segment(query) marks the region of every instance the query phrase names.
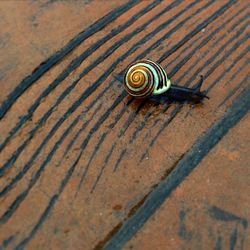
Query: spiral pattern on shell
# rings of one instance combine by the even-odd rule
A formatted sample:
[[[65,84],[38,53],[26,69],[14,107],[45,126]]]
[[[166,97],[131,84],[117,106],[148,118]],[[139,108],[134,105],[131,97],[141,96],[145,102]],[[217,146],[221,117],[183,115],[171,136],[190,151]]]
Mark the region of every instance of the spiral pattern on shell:
[[[147,59],[145,59],[132,64],[127,68],[124,78],[124,85],[127,92],[131,95],[135,97],[145,97],[151,95],[155,95],[160,94],[166,91],[170,88],[170,81],[167,77],[167,75],[163,68],[159,64]]]

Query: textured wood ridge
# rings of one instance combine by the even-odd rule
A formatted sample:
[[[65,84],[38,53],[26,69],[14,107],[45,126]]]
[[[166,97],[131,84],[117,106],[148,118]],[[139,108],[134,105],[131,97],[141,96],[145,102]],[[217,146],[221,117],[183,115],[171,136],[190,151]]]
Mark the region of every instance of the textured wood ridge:
[[[249,1],[220,0],[164,1],[159,0],[97,1],[54,1],[22,2],[15,8],[31,8],[24,16],[34,16],[33,12],[38,11],[35,28],[27,28],[25,43],[21,40],[19,31],[10,31],[12,19],[7,22],[7,13],[12,10],[13,19],[20,20],[20,28],[26,21],[19,18],[12,3],[0,2],[0,25],[4,27],[0,32],[1,65],[0,74],[0,182],[0,249],[203,249],[249,249],[250,243],[249,222],[250,216],[250,180],[249,131],[250,127],[249,110],[250,91],[249,80]],[[141,58],[149,58],[160,63],[167,71],[173,83],[192,87],[202,74],[205,79],[203,89],[208,91],[209,99],[198,105],[175,103],[158,104],[130,98],[113,75],[123,73],[128,64]],[[55,17],[52,29],[43,28],[50,16]],[[92,20],[85,17],[81,21],[81,15],[93,11]],[[36,34],[39,30],[40,42],[34,45]],[[48,48],[45,53],[38,49]],[[65,26],[59,25],[65,20]]]

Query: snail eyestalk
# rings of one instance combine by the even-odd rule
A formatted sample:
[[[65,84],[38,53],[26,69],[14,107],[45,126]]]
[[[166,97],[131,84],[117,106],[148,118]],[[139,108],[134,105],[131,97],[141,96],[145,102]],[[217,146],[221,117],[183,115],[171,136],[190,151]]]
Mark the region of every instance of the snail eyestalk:
[[[204,79],[202,75],[201,74],[199,82],[192,88],[183,87],[175,85],[172,85],[168,92],[165,95],[170,99],[178,101],[186,101],[199,102],[203,99],[205,98],[209,99],[209,98],[204,91],[203,93],[200,89],[202,85]]]

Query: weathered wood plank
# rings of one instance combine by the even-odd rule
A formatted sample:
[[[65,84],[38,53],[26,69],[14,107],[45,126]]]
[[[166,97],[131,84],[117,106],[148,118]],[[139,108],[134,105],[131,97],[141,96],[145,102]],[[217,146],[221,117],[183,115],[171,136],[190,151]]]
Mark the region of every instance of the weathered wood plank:
[[[248,115],[229,132],[215,148],[207,155],[199,166],[176,190],[166,201],[156,214],[151,218],[137,235],[124,249],[156,249],[159,245],[166,246],[170,249],[180,249],[184,248],[199,249],[203,246],[213,249],[213,248],[242,249],[247,249],[249,245],[249,197],[240,191],[246,188],[246,184],[249,180],[249,169],[246,164],[249,160],[249,156],[246,146],[250,144],[246,136],[250,124]],[[237,145],[237,148],[232,147],[231,145]],[[239,136],[242,136],[242,140],[239,140]],[[249,192],[249,188],[245,191]],[[221,160],[223,157],[223,164]]]
[[[98,1],[93,0],[91,5],[84,1],[80,1],[77,5],[72,2],[64,3],[60,1],[36,1],[32,2],[24,1],[2,1],[1,6],[1,30],[2,36],[1,41],[1,49],[5,51],[1,56],[1,63],[4,67],[1,70],[2,92],[0,96],[1,107],[0,112],[0,119],[6,113],[18,96],[19,96],[33,83],[42,75],[64,57],[73,49],[93,34],[101,31],[110,22],[120,16],[123,12],[137,4],[139,1],[132,1],[120,6],[114,1],[110,1],[110,6],[105,5]],[[88,23],[93,21],[106,13],[110,7],[117,7],[105,16],[96,21],[95,23],[79,34],[72,40],[68,43],[68,36],[76,35],[80,31],[78,26],[85,27]],[[33,70],[32,74],[28,76],[18,84],[19,79],[30,71],[28,70]],[[55,53],[36,68],[35,62],[38,64],[53,53]],[[21,53],[27,54],[23,60]],[[23,25],[17,25],[17,20]],[[44,34],[50,34],[49,39]],[[56,52],[61,46],[65,47]],[[99,12],[94,12],[97,7]],[[25,38],[28,33],[28,39]],[[8,14],[12,11],[12,15]],[[80,14],[81,18],[77,18]],[[67,19],[63,18],[67,15]]]
[[[248,57],[249,45],[249,4],[244,1],[151,1],[133,1],[134,6],[125,1],[119,5],[118,10],[97,21],[96,30],[92,26],[81,33],[59,52],[60,58],[53,64],[53,56],[32,74],[20,82],[21,90],[14,90],[5,104],[1,105],[0,138],[0,197],[1,201],[0,214],[0,240],[2,246],[17,249],[28,248],[89,249],[107,246],[117,247],[119,241],[123,246],[137,231],[131,223],[134,217],[139,218],[136,222],[139,230],[144,220],[140,221],[143,204],[149,204],[152,190],[156,190],[169,174],[185,160],[192,147],[203,134],[209,135],[209,131],[222,121],[224,114],[230,120],[227,110],[240,93],[249,87]],[[120,83],[114,79],[113,73],[122,73],[129,63],[142,57],[148,57],[161,63],[167,70],[173,82],[188,86],[194,85],[202,73],[205,78],[204,89],[207,89],[210,100],[205,100],[203,104],[193,107],[189,104],[169,103],[157,104],[133,99],[127,96]],[[223,135],[218,135],[217,142],[230,130],[222,126]],[[124,241],[120,241],[120,232],[127,232]],[[135,240],[130,243],[139,247],[140,243]],[[155,209],[148,218],[153,228],[150,216],[154,214]],[[247,111],[249,107],[245,106],[242,112]],[[161,201],[165,205],[165,196]],[[240,116],[233,126],[240,121]],[[211,144],[211,151],[216,144]]]

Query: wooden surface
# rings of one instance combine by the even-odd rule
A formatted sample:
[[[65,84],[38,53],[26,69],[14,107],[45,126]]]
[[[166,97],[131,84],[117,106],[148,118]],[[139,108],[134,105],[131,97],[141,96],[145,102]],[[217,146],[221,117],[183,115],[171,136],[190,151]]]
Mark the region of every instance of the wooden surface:
[[[249,106],[250,95],[249,76],[249,2],[244,0],[194,1],[181,0],[169,1],[152,0],[140,1],[12,1],[0,1],[0,87],[0,249],[201,249],[250,249],[249,221],[250,217],[250,158],[249,154],[250,142],[249,131],[250,127]],[[173,83],[192,87],[198,80],[201,73],[205,78],[203,89],[208,91],[209,99],[198,105],[175,103],[156,103],[133,99],[126,94],[121,83],[114,79],[114,74],[122,73],[128,64],[140,58],[149,58],[159,62],[167,71]]]

